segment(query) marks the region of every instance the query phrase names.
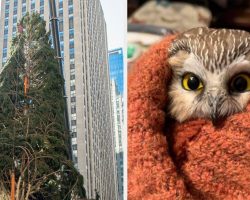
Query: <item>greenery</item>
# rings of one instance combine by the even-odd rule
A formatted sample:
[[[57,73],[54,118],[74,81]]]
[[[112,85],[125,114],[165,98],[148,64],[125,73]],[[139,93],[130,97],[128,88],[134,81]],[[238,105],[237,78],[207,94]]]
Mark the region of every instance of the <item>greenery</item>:
[[[19,32],[13,40],[12,44],[11,55],[4,68],[0,76],[0,183],[0,198],[10,194],[10,176],[13,171],[15,175],[16,187],[16,200],[22,200],[26,199],[53,200],[71,199],[77,196],[85,198],[85,190],[83,187],[83,178],[74,167],[70,159],[69,132],[65,130],[64,119],[64,109],[65,107],[62,93],[63,89],[64,81],[59,72],[59,67],[58,62],[55,57],[55,52],[51,47],[51,43],[49,39],[49,33],[46,32],[46,22],[37,14],[27,15],[23,17],[18,26]],[[25,78],[29,82],[26,95],[24,90],[25,86]]]

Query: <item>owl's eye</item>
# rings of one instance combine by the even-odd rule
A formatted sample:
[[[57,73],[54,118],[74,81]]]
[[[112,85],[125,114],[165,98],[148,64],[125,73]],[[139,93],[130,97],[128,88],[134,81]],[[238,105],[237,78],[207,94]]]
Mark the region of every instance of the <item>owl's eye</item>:
[[[249,91],[250,89],[250,76],[246,74],[240,74],[236,76],[232,79],[232,80],[230,84],[230,88],[233,92],[237,92],[241,93],[242,92]]]
[[[194,91],[201,90],[203,88],[203,84],[201,80],[195,75],[191,73],[189,73],[185,74],[182,78],[182,85],[185,90]]]

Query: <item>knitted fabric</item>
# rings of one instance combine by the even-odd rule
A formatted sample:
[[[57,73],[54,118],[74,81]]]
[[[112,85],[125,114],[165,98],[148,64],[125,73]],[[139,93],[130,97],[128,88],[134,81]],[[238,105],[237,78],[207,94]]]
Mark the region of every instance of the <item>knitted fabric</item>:
[[[130,71],[128,77],[128,200],[143,200],[208,199],[214,200],[219,199],[227,200],[236,199],[250,199],[250,104],[243,113],[236,114],[219,123],[216,127],[209,120],[199,119],[183,123],[179,123],[170,118],[167,112],[168,100],[167,94],[169,81],[171,80],[171,72],[167,64],[167,51],[168,47],[175,36],[170,36],[154,46],[137,60]]]

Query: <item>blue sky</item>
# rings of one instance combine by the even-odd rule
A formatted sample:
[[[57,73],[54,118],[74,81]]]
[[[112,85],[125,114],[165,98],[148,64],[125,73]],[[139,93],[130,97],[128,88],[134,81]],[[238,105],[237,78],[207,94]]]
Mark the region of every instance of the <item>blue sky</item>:
[[[125,38],[125,37],[127,30],[127,25],[126,21],[127,21],[126,17],[127,13],[127,0],[100,0],[102,5],[107,26],[108,47],[109,50],[120,47],[124,48],[126,43]]]

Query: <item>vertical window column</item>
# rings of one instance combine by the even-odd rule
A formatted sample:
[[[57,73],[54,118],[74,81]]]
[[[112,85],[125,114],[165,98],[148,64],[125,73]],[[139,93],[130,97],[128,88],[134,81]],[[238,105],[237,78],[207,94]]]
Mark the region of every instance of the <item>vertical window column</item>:
[[[18,4],[18,0],[14,0],[13,16],[13,26],[12,37],[15,37],[16,36],[17,24],[17,16]]]
[[[4,18],[5,16],[4,23],[4,38],[3,45],[2,60],[2,65],[4,65],[5,64],[7,60],[7,56],[8,42],[8,35],[9,29],[8,31],[9,25],[8,27],[9,23],[9,13],[10,3],[11,2],[7,1],[5,3],[4,10],[5,8]]]
[[[22,0],[22,15],[23,17],[26,13],[26,0]]]
[[[44,0],[40,0],[40,9],[39,13],[40,11],[40,15],[43,19],[44,17]]]
[[[72,154],[74,155],[72,155],[74,166],[77,168],[78,159],[77,154],[77,126],[76,107],[76,103],[75,84],[75,79],[73,79],[73,76],[71,76],[70,81],[70,117],[70,124],[71,134]],[[62,58],[64,58],[64,51],[65,47],[64,40],[64,22],[63,18],[64,14],[63,9],[63,0],[59,0],[58,11],[58,15],[59,38],[61,54]],[[75,60],[70,60],[70,71],[71,75],[75,75],[74,61]]]
[[[77,134],[77,128],[76,101],[76,93],[75,74],[75,69],[74,50],[74,39],[73,20],[73,0],[72,2],[68,2],[68,10],[68,14],[72,16],[72,20],[70,17],[69,20],[69,42],[68,46],[69,50],[70,68],[70,109],[71,131],[72,148],[73,156],[73,161],[76,168],[77,166],[78,161],[77,156],[77,144],[76,140]],[[63,5],[62,5],[59,0],[59,15],[60,19],[63,18],[63,13],[62,9]]]
[[[69,44],[69,48],[70,56],[69,54],[70,59],[74,59],[75,58],[74,51],[74,35],[71,35],[72,31],[74,34],[74,18],[75,17],[71,16],[69,18],[69,40],[70,38]]]
[[[31,0],[31,12],[35,12],[35,0]]]

